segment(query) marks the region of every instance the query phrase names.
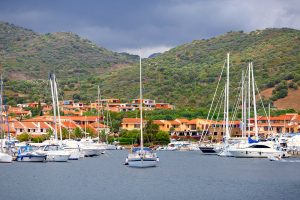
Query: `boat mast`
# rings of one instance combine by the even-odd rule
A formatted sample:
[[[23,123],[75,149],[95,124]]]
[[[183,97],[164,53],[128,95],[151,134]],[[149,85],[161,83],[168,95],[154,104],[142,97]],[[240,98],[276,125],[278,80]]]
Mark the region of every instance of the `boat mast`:
[[[241,91],[242,95],[241,93],[242,99],[242,137],[243,137],[245,136],[244,127],[245,126],[244,121],[244,111],[245,113],[244,106],[244,70],[242,70],[242,86]]]
[[[270,117],[270,102],[268,105],[268,135],[270,135],[271,130]]]
[[[51,89],[52,101],[53,111],[53,115],[54,131],[54,139],[57,140],[57,133],[56,118],[56,103],[54,95],[54,89],[52,74],[50,74],[50,85]]]
[[[53,74],[53,78],[54,88],[55,90],[54,91],[56,100],[57,108],[58,123],[60,134],[60,140],[61,144],[59,145],[62,145],[62,131],[61,124],[60,111],[58,97],[57,85],[56,80],[55,74]]]
[[[100,123],[100,111],[99,107],[100,101],[100,87],[98,84],[98,91],[97,106],[97,110],[98,124],[97,129],[98,127],[98,143],[100,143],[100,127],[99,129]]]
[[[139,61],[140,69],[140,134],[141,132],[140,141],[140,146],[142,153],[143,151],[143,144],[144,146],[143,141],[143,121],[142,116],[143,118],[142,111],[142,98],[143,100],[142,93],[142,70],[141,63],[142,59],[141,56],[141,52],[140,55],[140,63]]]
[[[251,102],[250,95],[251,97],[250,93],[251,85],[250,86],[251,81],[250,70],[250,62],[248,65],[248,137],[252,136],[251,135],[250,133],[251,129],[250,125],[251,109]]]
[[[248,73],[245,73],[244,76],[244,94],[243,99],[244,97],[244,102],[242,106],[243,106],[244,111],[243,116],[244,121],[243,122],[244,128],[243,126],[244,133],[244,137],[248,137],[246,136],[247,126],[247,93],[246,91],[247,87],[246,82],[247,84],[246,79],[246,74]]]
[[[226,143],[227,141],[230,137],[229,130],[229,58],[230,54],[228,52],[227,55],[227,74],[226,89]]]
[[[252,85],[253,89],[252,87],[253,97],[253,103],[254,113],[255,131],[255,135],[257,141],[258,138],[258,130],[257,121],[257,117],[256,102],[255,90],[254,83],[254,78],[253,69],[253,65],[251,61],[251,67],[252,81]]]

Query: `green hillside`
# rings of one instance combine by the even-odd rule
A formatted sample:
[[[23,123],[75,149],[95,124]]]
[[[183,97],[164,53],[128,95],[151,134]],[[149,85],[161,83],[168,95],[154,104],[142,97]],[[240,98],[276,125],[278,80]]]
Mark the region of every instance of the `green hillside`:
[[[143,59],[143,72],[144,98],[151,98],[164,102],[169,102],[179,107],[206,107],[210,102],[222,67],[226,58],[226,53],[231,52],[231,91],[235,92],[241,76],[241,70],[246,68],[248,61],[253,61],[257,84],[261,90],[276,86],[277,90],[272,97],[272,101],[285,95],[287,89],[291,84],[295,90],[300,80],[300,30],[285,29],[273,29],[259,30],[248,33],[240,32],[229,32],[220,36],[204,40],[197,40],[174,48],[153,58]],[[49,71],[55,71],[58,78],[60,91],[64,99],[73,98],[87,102],[92,101],[96,98],[97,84],[101,85],[103,95],[108,98],[112,97],[127,100],[138,97],[138,72],[137,57],[124,53],[119,54],[98,46],[89,41],[71,33],[61,33],[37,34],[32,31],[6,23],[0,23],[0,66],[5,78],[5,90],[10,104],[20,103],[26,101],[50,99],[47,78]]]
[[[206,40],[196,40],[190,43],[179,46],[170,50],[157,57],[143,61],[144,76],[144,93],[145,97],[154,98],[163,101],[170,102],[178,106],[187,106],[192,107],[207,106],[210,102],[222,67],[225,61],[227,52],[231,52],[231,86],[233,93],[241,77],[241,72],[242,68],[246,69],[248,61],[253,61],[256,79],[258,85],[261,90],[280,84],[285,84],[285,80],[298,84],[300,80],[300,31],[291,29],[268,29],[260,31],[254,31],[250,33],[236,32],[232,32],[213,38]],[[122,94],[121,96],[137,95],[138,68],[122,69],[115,73],[106,76],[103,83],[109,93],[113,95]],[[279,97],[274,96],[273,100]]]
[[[87,93],[86,87],[90,88],[94,84],[99,82],[98,77],[104,73],[122,68],[126,68],[137,61],[137,56],[116,53],[94,44],[88,40],[80,38],[78,35],[71,33],[58,33],[38,34],[30,30],[26,29],[7,23],[1,22],[0,25],[0,68],[5,78],[10,81],[6,84],[6,92],[10,97],[15,96],[14,100],[18,103],[29,100],[35,100],[48,96],[47,80],[49,72],[55,72],[61,84],[61,90],[71,94],[66,96],[70,98],[82,90]]]

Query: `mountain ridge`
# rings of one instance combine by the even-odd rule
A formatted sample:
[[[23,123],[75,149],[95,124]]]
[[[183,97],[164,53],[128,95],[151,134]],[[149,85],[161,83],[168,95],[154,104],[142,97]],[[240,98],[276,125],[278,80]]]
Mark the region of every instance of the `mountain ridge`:
[[[173,48],[153,58],[142,59],[144,97],[171,103],[178,107],[208,107],[222,67],[226,58],[226,53],[231,52],[231,87],[236,88],[241,76],[241,68],[245,69],[249,61],[253,61],[255,74],[258,87],[263,90],[282,84],[282,80],[293,82],[297,86],[300,82],[300,30],[285,28],[270,28],[263,30],[258,30],[245,33],[243,31],[229,32],[219,36],[206,39],[196,40]],[[28,29],[13,26],[7,23],[0,23],[0,57],[0,68],[8,75],[6,80],[9,99],[10,104],[27,101],[49,99],[49,93],[41,91],[40,87],[47,87],[46,79],[49,71],[55,71],[58,77],[62,98],[66,99],[75,97],[79,100],[88,102],[96,99],[97,87],[99,83],[104,97],[119,98],[123,100],[138,98],[138,57],[125,53],[115,53],[97,45],[72,33],[58,33],[38,34]],[[266,102],[276,101],[279,96],[275,93],[270,100],[266,98]],[[21,86],[33,89],[28,93]],[[282,90],[287,89],[284,85]]]

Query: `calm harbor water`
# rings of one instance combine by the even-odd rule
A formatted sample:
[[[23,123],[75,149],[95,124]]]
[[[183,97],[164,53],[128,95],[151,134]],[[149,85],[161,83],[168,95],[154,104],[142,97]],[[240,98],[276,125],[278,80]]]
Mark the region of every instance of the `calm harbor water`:
[[[152,200],[185,199],[189,200],[200,199],[231,199],[235,200],[246,199],[279,199],[300,200],[300,163],[272,162],[265,159],[248,159],[222,158],[215,156],[200,155],[200,152],[159,152],[160,162],[157,168],[139,169],[122,166],[128,151],[110,151],[105,155],[92,158],[85,158],[78,161],[71,161],[67,163],[24,163],[0,164],[0,200],[12,199],[19,199],[26,200],[39,199],[48,200],[52,199],[77,200],[81,199],[90,200],[96,199],[111,200],[133,200],[137,199]]]

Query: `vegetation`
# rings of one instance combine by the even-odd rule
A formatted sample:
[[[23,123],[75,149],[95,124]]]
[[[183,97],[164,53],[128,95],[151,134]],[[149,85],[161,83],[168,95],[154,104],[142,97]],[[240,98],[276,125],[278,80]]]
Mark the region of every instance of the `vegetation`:
[[[287,95],[288,91],[286,86],[282,86],[281,80],[288,82],[287,87],[296,89],[300,82],[300,31],[286,28],[276,29],[259,30],[246,33],[242,31],[230,32],[214,38],[198,40],[176,47],[164,53],[149,59],[142,59],[143,75],[144,97],[155,99],[159,102],[168,102],[174,104],[180,111],[184,108],[202,108],[203,113],[207,110],[211,101],[227,52],[231,52],[231,83],[232,101],[240,79],[242,69],[246,69],[247,63],[253,61],[255,77],[260,90],[272,87],[278,87],[270,100],[274,101]],[[138,97],[138,72],[137,57],[124,53],[120,54],[109,51],[71,33],[58,33],[38,34],[30,30],[22,28],[6,23],[0,23],[0,67],[5,76],[5,88],[8,103],[13,105],[27,101],[50,101],[49,85],[47,79],[49,71],[55,71],[58,78],[60,92],[60,98],[66,99],[70,98],[86,102],[94,101],[97,96],[97,86],[100,82],[103,98],[120,98],[123,102]]]
[[[27,133],[23,133],[17,136],[17,140],[21,141],[19,142],[30,141],[31,139],[31,135]]]

